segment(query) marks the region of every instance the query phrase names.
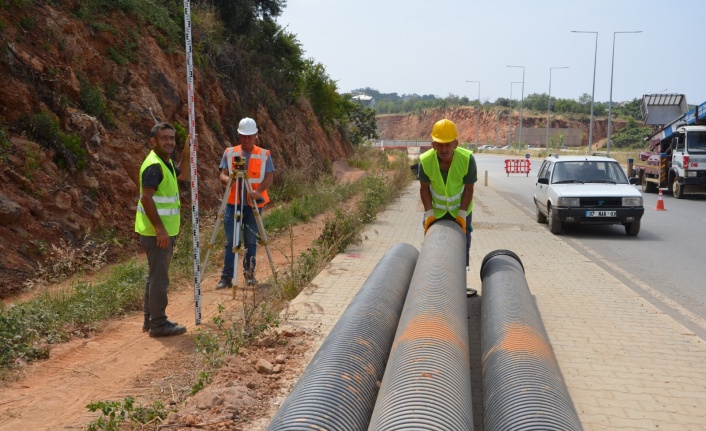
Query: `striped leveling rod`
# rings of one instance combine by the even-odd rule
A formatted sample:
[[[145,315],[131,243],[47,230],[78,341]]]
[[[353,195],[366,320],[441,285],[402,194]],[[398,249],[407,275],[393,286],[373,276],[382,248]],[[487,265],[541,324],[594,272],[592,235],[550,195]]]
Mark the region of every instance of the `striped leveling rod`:
[[[192,226],[193,240],[194,276],[195,312],[195,325],[201,325],[201,283],[199,219],[198,202],[197,146],[195,136],[196,136],[195,123],[195,104],[193,78],[192,40],[191,31],[190,0],[184,0],[185,48],[187,67],[188,104],[189,120],[189,136],[191,171]]]

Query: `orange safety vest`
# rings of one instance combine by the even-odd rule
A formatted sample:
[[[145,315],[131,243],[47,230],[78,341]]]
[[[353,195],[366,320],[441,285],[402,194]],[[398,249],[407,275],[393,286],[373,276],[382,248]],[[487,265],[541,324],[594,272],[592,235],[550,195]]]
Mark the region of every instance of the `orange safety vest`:
[[[256,190],[259,185],[265,178],[265,170],[267,158],[270,157],[270,152],[257,146],[254,146],[246,168],[252,189]],[[233,163],[235,156],[239,156],[244,157],[241,146],[226,148],[226,157],[229,173],[232,174],[233,170]],[[236,204],[240,203],[240,195],[236,196],[236,190],[234,181],[228,199],[228,203],[232,204]],[[265,201],[256,205],[261,208],[269,201],[268,192],[264,190],[261,194]]]

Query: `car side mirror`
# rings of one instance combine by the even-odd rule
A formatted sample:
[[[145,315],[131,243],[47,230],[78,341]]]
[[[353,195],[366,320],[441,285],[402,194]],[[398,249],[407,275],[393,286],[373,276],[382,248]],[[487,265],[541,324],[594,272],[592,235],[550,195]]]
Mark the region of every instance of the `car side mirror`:
[[[548,185],[549,183],[549,179],[545,177],[541,177],[539,178],[538,178],[537,182],[541,184],[545,184]]]
[[[638,185],[639,183],[639,178],[635,177],[630,177],[629,179],[629,183],[633,185]]]

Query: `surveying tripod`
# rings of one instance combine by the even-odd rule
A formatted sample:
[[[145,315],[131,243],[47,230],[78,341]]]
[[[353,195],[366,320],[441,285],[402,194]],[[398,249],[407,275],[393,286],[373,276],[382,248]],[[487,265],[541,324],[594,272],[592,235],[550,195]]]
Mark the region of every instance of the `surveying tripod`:
[[[243,246],[244,238],[241,239],[241,232],[243,225],[243,211],[246,199],[250,202],[249,193],[253,192],[249,176],[245,167],[244,161],[238,156],[236,156],[221,203],[212,235],[209,242],[207,252],[202,267],[205,268],[211,251],[215,243],[219,230],[221,221],[224,219],[226,206],[232,187],[235,187],[235,194],[240,198],[235,205],[233,238],[234,270],[232,276],[232,282],[233,296],[234,298],[237,290],[237,279],[239,254]],[[277,278],[277,274],[268,244],[268,240],[256,201],[251,206],[258,229],[258,244],[264,246],[268,257],[269,262],[275,282]]]

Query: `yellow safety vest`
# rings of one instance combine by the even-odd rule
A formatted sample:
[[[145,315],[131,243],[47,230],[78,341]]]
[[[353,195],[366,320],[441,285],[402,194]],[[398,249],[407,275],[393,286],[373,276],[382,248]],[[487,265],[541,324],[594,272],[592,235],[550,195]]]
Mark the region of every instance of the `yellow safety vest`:
[[[179,233],[180,223],[180,203],[178,189],[178,185],[173,164],[171,160],[169,162],[172,167],[171,172],[161,158],[152,150],[141,166],[139,178],[140,188],[140,196],[142,196],[142,176],[145,169],[154,164],[159,164],[162,170],[163,178],[153,196],[153,200],[155,204],[158,214],[169,236],[175,236]],[[135,224],[135,231],[144,236],[156,236],[156,230],[147,216],[141,201],[138,200]]]
[[[436,151],[434,150],[428,151],[422,154],[420,158],[420,162],[426,174],[430,179],[430,186],[432,198],[432,208],[434,211],[434,215],[438,220],[448,212],[455,218],[460,208],[461,200],[464,188],[463,177],[467,174],[472,154],[472,151],[458,147],[454,150],[454,154],[447,177],[446,183],[444,183]],[[466,211],[472,212],[473,204],[473,200]]]

